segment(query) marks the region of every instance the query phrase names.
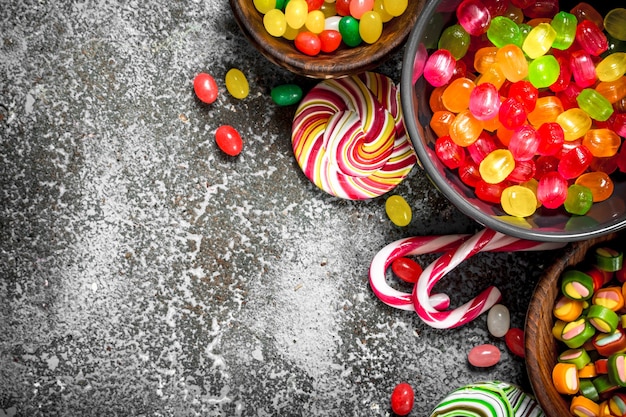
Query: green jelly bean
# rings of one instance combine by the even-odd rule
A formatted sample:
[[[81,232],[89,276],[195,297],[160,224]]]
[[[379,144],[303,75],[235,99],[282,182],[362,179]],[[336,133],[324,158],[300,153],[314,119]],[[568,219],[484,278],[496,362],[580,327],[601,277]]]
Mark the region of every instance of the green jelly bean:
[[[571,214],[580,215],[586,214],[590,209],[593,203],[593,196],[591,191],[588,187],[577,184],[572,184],[568,189],[566,199],[563,204],[566,211]]]
[[[284,84],[274,87],[271,91],[271,96],[274,103],[280,106],[287,106],[292,105],[298,103],[301,99],[303,95],[302,89],[298,85],[292,84]]]
[[[576,100],[580,108],[586,112],[591,118],[597,121],[607,121],[614,111],[612,104],[603,96],[593,88],[584,88],[576,98]]]
[[[359,21],[351,16],[343,16],[339,22],[338,28],[341,35],[343,41],[347,46],[351,47],[355,47],[359,45],[362,41],[359,31]]]
[[[554,16],[551,22],[552,27],[556,30],[557,35],[551,47],[561,50],[567,49],[573,44],[576,34],[576,30],[578,22],[576,16],[568,12],[561,11]]]
[[[554,83],[558,79],[560,72],[560,66],[554,55],[543,55],[531,61],[528,70],[528,78],[532,85],[539,89],[548,87]]]
[[[494,16],[487,31],[487,37],[495,46],[499,48],[509,44],[513,44],[519,47],[522,47],[522,35],[518,25],[514,21],[507,17],[503,16]]]
[[[438,49],[445,49],[449,51],[455,59],[459,60],[466,54],[469,48],[471,37],[460,24],[456,24],[446,28],[443,32],[438,42]]]

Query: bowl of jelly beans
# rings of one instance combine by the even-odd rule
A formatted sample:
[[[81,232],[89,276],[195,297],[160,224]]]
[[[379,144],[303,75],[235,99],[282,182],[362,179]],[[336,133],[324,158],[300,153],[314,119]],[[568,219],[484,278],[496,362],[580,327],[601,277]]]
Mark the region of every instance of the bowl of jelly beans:
[[[623,144],[626,131],[626,10],[618,5],[548,0],[438,0],[426,3],[406,44],[402,70],[401,97],[406,127],[422,167],[435,186],[462,212],[485,226],[514,237],[543,241],[569,242],[585,240],[621,230],[626,227],[626,148]]]
[[[623,231],[569,244],[554,255],[555,262],[548,267],[537,283],[528,307],[525,326],[525,360],[530,384],[538,402],[547,416],[570,416],[601,417],[622,416],[626,414],[626,265],[624,261],[624,249],[626,245],[626,236]]]
[[[426,0],[230,0],[230,5],[237,24],[250,43],[271,62],[294,73],[311,78],[324,79],[356,74],[376,68],[399,51],[404,44]]]

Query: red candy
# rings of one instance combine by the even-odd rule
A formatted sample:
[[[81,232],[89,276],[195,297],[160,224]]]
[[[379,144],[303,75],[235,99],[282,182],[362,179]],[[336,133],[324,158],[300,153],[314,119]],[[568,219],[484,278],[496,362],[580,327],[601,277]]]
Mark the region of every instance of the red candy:
[[[402,382],[395,387],[391,395],[390,404],[391,402],[391,408],[394,413],[400,416],[404,416],[409,414],[413,408],[414,402],[414,392],[411,386],[407,382]]]
[[[194,91],[199,100],[205,103],[209,104],[213,103],[217,99],[218,93],[218,87],[214,78],[210,75],[206,73],[200,73],[195,76],[193,84]]]
[[[315,56],[319,54],[321,50],[321,42],[319,37],[315,34],[311,32],[306,31],[298,33],[294,40],[294,44],[296,48],[301,52],[307,55],[311,56]]]
[[[394,274],[399,278],[406,282],[411,283],[416,283],[422,272],[422,267],[416,262],[409,258],[405,257],[395,258],[391,265],[391,268]]]
[[[243,142],[239,134],[236,129],[231,126],[227,125],[222,125],[216,130],[215,134],[216,142],[218,146],[222,151],[231,156],[237,156],[241,151],[243,146]]]
[[[318,35],[320,42],[320,49],[322,52],[329,53],[333,52],[338,49],[341,43],[342,39],[340,32],[335,30],[324,30]]]
[[[519,328],[510,328],[505,335],[505,342],[509,350],[518,357],[525,358],[525,346],[524,331]]]

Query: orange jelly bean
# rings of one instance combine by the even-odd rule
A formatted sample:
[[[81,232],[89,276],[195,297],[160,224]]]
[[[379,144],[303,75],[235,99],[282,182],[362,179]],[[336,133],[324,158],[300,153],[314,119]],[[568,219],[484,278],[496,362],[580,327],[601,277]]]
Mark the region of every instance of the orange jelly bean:
[[[456,117],[455,113],[451,112],[447,110],[440,110],[435,112],[434,112],[432,117],[430,121],[430,126],[438,137],[445,136],[449,134],[450,125]]]
[[[557,118],[564,110],[561,100],[555,96],[544,96],[537,99],[536,105],[534,110],[528,114],[527,118],[529,123],[533,126],[537,128],[544,123],[548,123],[555,122]]]
[[[611,104],[615,104],[626,96],[626,76],[624,76],[612,82],[601,82],[596,85],[595,90],[608,100]]]
[[[605,128],[599,129],[589,129],[585,134],[581,143],[588,148],[594,157],[610,157],[616,155],[621,144],[621,138],[613,130]]]
[[[590,189],[592,193],[593,202],[597,202],[606,200],[613,194],[614,188],[614,184],[608,173],[597,171],[595,172],[591,172],[585,173],[578,177],[575,182],[577,184],[582,185]]]
[[[441,99],[445,108],[452,112],[457,113],[461,112],[469,107],[470,96],[472,91],[475,87],[475,83],[471,80],[462,76],[452,81],[443,92]]]
[[[477,72],[482,74],[486,72],[490,66],[498,62],[496,57],[498,49],[497,47],[483,47],[476,51],[474,58],[474,67]]]
[[[457,114],[450,126],[449,134],[453,141],[460,146],[469,146],[477,140],[482,131],[482,122],[474,117],[469,110],[466,109]]]

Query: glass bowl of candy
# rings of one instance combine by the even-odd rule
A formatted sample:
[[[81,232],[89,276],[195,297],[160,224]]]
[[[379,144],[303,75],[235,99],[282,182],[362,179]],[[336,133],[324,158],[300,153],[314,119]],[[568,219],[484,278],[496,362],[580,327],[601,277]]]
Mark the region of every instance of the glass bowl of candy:
[[[537,401],[547,416],[620,416],[626,414],[626,324],[625,319],[626,271],[623,260],[623,252],[626,242],[626,234],[620,232],[573,243],[567,246],[555,257],[556,262],[548,267],[537,283],[529,304],[525,326],[525,360],[530,383]]]
[[[425,5],[406,44],[402,70],[401,97],[406,127],[422,167],[435,186],[462,212],[485,226],[514,237],[541,241],[570,242],[586,240],[619,231],[626,227],[626,146],[622,145],[626,132],[626,10],[603,2],[596,4],[549,0],[434,0]]]
[[[373,69],[383,63],[402,48],[426,0],[230,0],[230,5],[239,27],[250,43],[271,62],[294,73],[311,78],[324,79],[356,74]]]

